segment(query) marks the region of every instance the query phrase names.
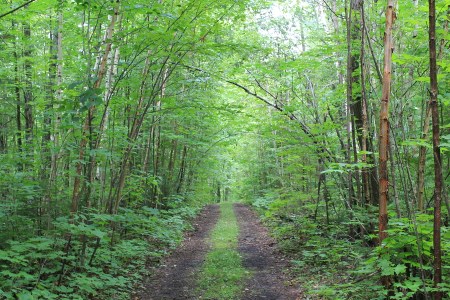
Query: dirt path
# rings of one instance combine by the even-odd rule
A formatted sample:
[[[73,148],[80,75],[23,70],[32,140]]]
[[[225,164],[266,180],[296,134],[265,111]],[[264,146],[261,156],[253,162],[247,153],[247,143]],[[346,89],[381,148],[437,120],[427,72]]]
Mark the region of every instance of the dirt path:
[[[274,240],[269,236],[266,228],[261,224],[257,215],[247,206],[242,204],[236,203],[234,209],[240,228],[240,232],[238,248],[239,252],[243,255],[243,266],[253,272],[253,277],[248,280],[242,298],[244,300],[254,300],[258,299],[275,300],[289,300],[302,299],[298,290],[288,284],[288,279],[286,275],[282,273],[282,270],[288,267],[288,263],[281,255],[277,248]]]
[[[156,271],[154,275],[145,282],[145,290],[141,293],[138,299],[147,300],[174,300],[197,299],[194,295],[195,289],[195,279],[193,275],[203,264],[204,258],[210,247],[207,242],[210,230],[213,229],[219,218],[220,210],[218,205],[209,205],[204,208],[194,222],[195,230],[187,235],[181,246],[174,251],[163,263]]]
[[[253,276],[246,281],[245,288],[241,300],[256,300],[260,299],[271,300],[295,300],[302,299],[298,290],[288,284],[289,280],[282,270],[288,267],[289,263],[285,260],[277,249],[275,242],[268,234],[267,230],[261,223],[258,217],[248,206],[237,203],[234,208],[240,230],[238,245],[238,250],[243,257],[243,267],[251,271]],[[215,226],[219,218],[220,210],[219,205],[208,205],[200,214],[194,222],[195,231],[189,233],[179,248],[174,251],[145,283],[143,290],[136,299],[145,300],[173,300],[202,299],[195,296],[196,284],[194,275],[201,267],[210,248],[208,241],[209,233]]]

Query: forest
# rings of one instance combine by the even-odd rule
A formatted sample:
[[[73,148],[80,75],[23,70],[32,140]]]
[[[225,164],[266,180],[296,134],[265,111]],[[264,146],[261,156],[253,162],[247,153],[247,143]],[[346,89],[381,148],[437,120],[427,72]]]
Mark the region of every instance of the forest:
[[[407,1],[375,0],[0,0],[0,299],[129,299],[153,266],[179,245],[185,231],[192,229],[192,219],[209,203],[243,202],[251,206],[258,213],[283,252],[289,257],[292,273],[307,299],[450,299],[450,206],[449,202],[450,166],[450,61],[450,0]]]

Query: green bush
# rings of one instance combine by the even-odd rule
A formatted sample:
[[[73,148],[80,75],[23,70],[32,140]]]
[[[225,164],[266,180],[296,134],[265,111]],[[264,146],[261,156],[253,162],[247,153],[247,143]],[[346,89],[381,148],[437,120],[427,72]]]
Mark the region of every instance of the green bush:
[[[183,207],[165,210],[144,207],[140,209],[121,209],[117,215],[111,215],[92,210],[74,216],[73,221],[65,217],[58,218],[53,224],[53,229],[42,236],[17,241],[9,240],[0,254],[0,298],[12,299],[129,299],[129,294],[145,273],[145,265],[148,258],[157,258],[167,253],[167,249],[175,247],[181,240],[183,231],[190,228],[188,222],[197,212],[198,208]]]

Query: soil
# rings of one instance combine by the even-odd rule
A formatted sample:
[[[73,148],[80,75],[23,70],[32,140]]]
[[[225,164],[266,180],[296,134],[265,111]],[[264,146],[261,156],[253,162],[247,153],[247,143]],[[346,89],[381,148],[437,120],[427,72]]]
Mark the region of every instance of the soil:
[[[235,203],[234,209],[240,229],[240,234],[238,244],[238,250],[241,254],[243,259],[243,266],[249,270],[252,276],[246,281],[241,300],[256,300],[260,299],[271,300],[297,300],[302,299],[299,290],[292,285],[292,278],[282,271],[289,268],[289,260],[284,257],[277,248],[275,242],[269,235],[267,230],[261,223],[257,215],[247,205]],[[201,267],[207,253],[211,248],[208,242],[209,232],[213,229],[219,218],[220,210],[219,205],[209,205],[199,214],[194,223],[195,230],[187,234],[182,244],[155,270],[153,275],[146,280],[144,287],[137,299],[171,300],[202,299],[196,296],[195,274]]]
[[[300,291],[293,285],[293,278],[290,278],[288,274],[282,271],[289,269],[289,260],[283,256],[277,247],[276,243],[270,236],[267,230],[261,223],[257,215],[247,206],[236,202],[234,209],[240,228],[240,232],[238,246],[238,250],[243,257],[243,267],[251,271],[253,276],[246,282],[245,288],[241,300],[254,300],[258,299],[275,300],[277,299],[288,300],[302,299]]]
[[[195,273],[202,265],[204,261],[206,253],[209,251],[210,247],[208,240],[210,230],[214,228],[220,216],[220,209],[218,205],[207,205],[201,212],[193,222],[194,230],[187,233],[183,242],[159,267],[150,278],[145,281],[143,290],[137,299],[148,300],[175,300],[197,299],[195,295]]]

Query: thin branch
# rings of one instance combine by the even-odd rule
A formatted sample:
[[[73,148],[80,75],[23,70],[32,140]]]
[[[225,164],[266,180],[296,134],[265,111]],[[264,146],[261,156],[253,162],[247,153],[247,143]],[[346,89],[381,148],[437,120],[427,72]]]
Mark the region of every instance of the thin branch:
[[[364,23],[364,26],[363,31],[366,35],[368,44],[375,67],[380,83],[382,83],[383,77],[381,73],[380,68],[377,61],[372,45],[367,28]]]
[[[343,16],[336,14],[336,13],[329,5],[325,0],[322,0],[322,1],[325,5],[328,10],[334,15],[338,18],[345,20],[346,18]]]
[[[29,1],[9,11],[0,15],[0,18],[2,18],[8,15],[13,13],[18,10],[30,4],[35,1],[37,0],[29,0]]]
[[[277,96],[272,94],[272,93],[262,86],[262,85],[254,76],[254,79],[260,89],[261,89],[266,93],[271,96],[274,100],[277,100]]]

